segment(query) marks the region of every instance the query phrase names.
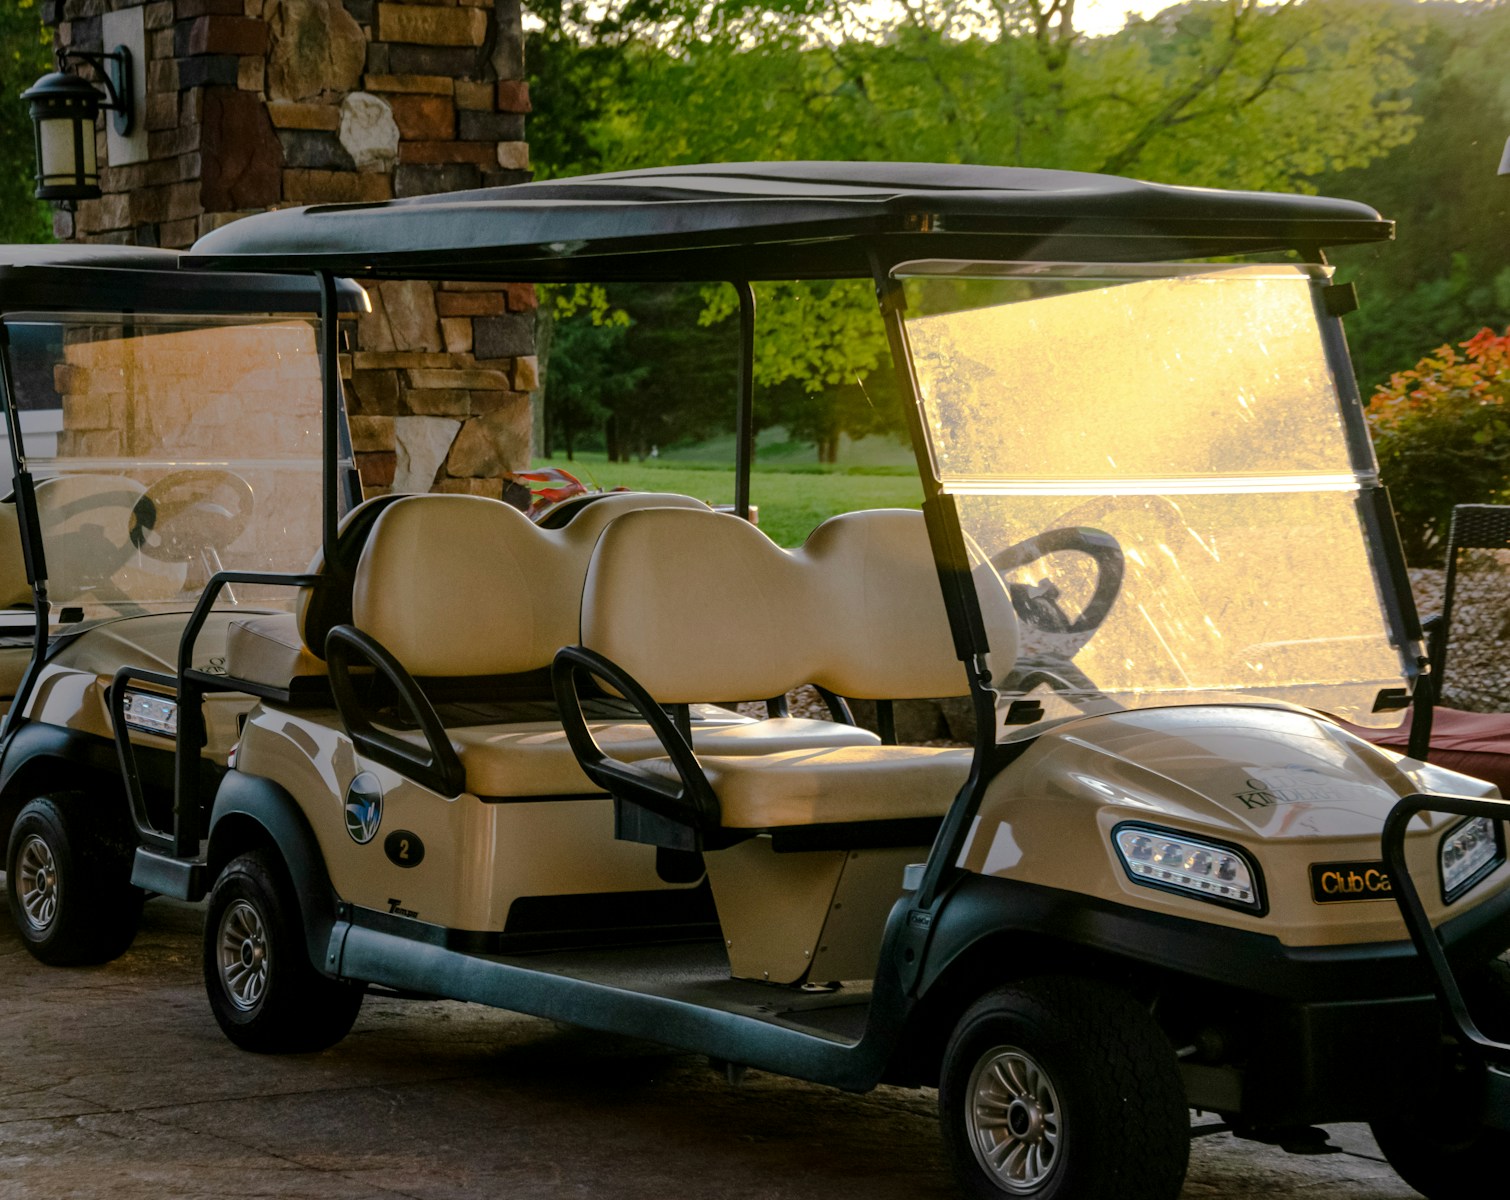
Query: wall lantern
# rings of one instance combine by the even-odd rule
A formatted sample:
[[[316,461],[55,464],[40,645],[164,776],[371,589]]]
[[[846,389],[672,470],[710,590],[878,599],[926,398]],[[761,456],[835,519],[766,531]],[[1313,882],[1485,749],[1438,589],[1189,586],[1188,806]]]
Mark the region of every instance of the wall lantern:
[[[35,196],[39,199],[70,202],[101,197],[95,137],[95,118],[101,110],[113,112],[115,130],[125,137],[133,127],[131,55],[127,47],[118,45],[108,54],[70,51],[58,53],[58,71],[41,78],[20,97],[30,103],[30,115],[34,124],[37,165]],[[104,98],[93,84],[64,70],[71,61],[92,65],[106,89]]]

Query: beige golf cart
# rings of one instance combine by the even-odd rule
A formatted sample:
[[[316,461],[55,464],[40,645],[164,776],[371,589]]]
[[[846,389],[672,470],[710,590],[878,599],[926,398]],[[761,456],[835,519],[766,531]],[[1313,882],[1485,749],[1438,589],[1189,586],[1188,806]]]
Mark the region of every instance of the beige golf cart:
[[[189,257],[203,268],[452,279],[730,281],[741,296],[740,509],[750,502],[753,279],[871,279],[910,417],[924,510],[848,513],[823,522],[797,551],[683,496],[609,495],[548,530],[484,498],[428,496],[396,500],[356,533],[326,530],[326,559],[352,568],[288,581],[350,618],[327,626],[293,615],[232,621],[223,688],[265,688],[215,794],[206,840],[138,850],[137,877],[210,899],[203,962],[212,1009],[229,1038],[252,1051],[311,1050],[345,1035],[368,987],[487,1003],[699,1051],[716,1060],[864,1091],[880,1082],[938,1086],[944,1138],[964,1191],[983,1196],[1174,1198],[1186,1171],[1191,1108],[1276,1145],[1314,1145],[1316,1124],[1367,1119],[1405,1179],[1434,1198],[1472,1194],[1510,1153],[1510,883],[1503,803],[1486,784],[1372,747],[1338,725],[1396,723],[1423,665],[1420,634],[1341,333],[1352,294],[1332,280],[1323,247],[1387,239],[1392,227],[1362,204],[1309,197],[1189,190],[1062,172],[919,164],[793,163],[671,168],[377,204],[303,209],[250,218],[207,235]],[[970,748],[890,744],[849,722],[847,701],[969,695],[977,734]],[[301,705],[291,693],[296,659],[252,655],[253,634],[325,664],[334,703]],[[830,720],[784,716],[782,696],[808,682],[834,697]],[[769,717],[738,717],[727,702],[764,700]]]
[[[149,880],[130,878],[136,846],[197,851],[196,815],[175,812],[175,742],[181,669],[217,678],[223,674],[228,624],[234,615],[289,608],[292,593],[245,586],[220,591],[216,610],[195,611],[214,575],[304,570],[321,544],[321,493],[339,503],[350,462],[339,403],[323,410],[317,316],[321,290],[305,276],[197,276],[178,271],[177,252],[110,246],[0,247],[0,395],[12,482],[0,514],[0,817],[11,915],[26,949],[50,964],[96,962],[119,955],[133,940]],[[220,690],[190,714],[190,751],[177,762],[207,798],[225,768],[255,696]],[[185,628],[199,630],[193,658],[178,659]],[[347,308],[364,298],[348,283],[340,290]],[[336,487],[321,482],[326,463],[336,472]]]

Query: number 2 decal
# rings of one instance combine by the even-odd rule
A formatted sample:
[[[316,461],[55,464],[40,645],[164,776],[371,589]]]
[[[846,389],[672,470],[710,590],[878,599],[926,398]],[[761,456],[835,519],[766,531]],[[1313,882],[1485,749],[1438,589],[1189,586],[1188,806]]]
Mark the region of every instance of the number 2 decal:
[[[388,834],[383,844],[386,857],[397,866],[407,868],[418,866],[424,858],[425,847],[421,838],[411,831],[399,829]]]

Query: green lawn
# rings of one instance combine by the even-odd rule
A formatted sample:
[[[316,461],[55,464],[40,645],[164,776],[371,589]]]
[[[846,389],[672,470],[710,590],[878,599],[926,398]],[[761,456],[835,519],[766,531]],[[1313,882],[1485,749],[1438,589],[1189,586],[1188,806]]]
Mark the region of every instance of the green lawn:
[[[913,471],[899,467],[851,468],[809,468],[793,470],[757,468],[752,476],[751,502],[758,507],[760,527],[781,546],[798,546],[815,526],[831,515],[859,509],[882,507],[917,508],[922,500],[921,488]],[[730,467],[650,460],[644,462],[608,463],[602,454],[581,454],[571,463],[562,458],[536,462],[536,467],[553,466],[567,470],[590,486],[682,493],[714,504],[734,502],[734,473]]]

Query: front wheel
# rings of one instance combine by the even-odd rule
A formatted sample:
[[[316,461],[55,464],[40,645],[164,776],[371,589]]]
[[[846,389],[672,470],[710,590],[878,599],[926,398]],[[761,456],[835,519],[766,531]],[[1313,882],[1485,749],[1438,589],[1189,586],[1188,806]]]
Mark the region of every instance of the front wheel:
[[[130,884],[131,854],[120,838],[113,835],[117,815],[79,791],[35,798],[23,807],[12,828],[7,849],[6,865],[10,910],[24,946],[40,961],[54,966],[96,964],[112,960],[129,949],[138,929],[145,894]]]
[[[1480,1109],[1486,1066],[1476,1059],[1464,1056],[1444,1064],[1442,1075],[1408,1102],[1402,1102],[1369,1124],[1386,1160],[1408,1185],[1431,1200],[1467,1200],[1484,1195],[1484,1181],[1500,1177],[1510,1159],[1510,1132],[1484,1126]]]
[[[281,857],[265,849],[238,856],[223,870],[211,892],[204,935],[203,964],[206,989],[217,1022],[232,1042],[243,1049],[263,1053],[311,1052],[325,1049],[341,1040],[354,1024],[363,1000],[363,987],[323,976],[310,963],[299,907]]]
[[[1173,1200],[1181,1189],[1188,1161],[1189,1117],[1174,1052],[1153,1019],[1126,992],[1094,981],[1054,977],[1029,980],[989,993],[964,1014],[946,1049],[940,1085],[940,1111],[946,1152],[968,1195],[996,1200],[1012,1195],[1043,1200]]]

